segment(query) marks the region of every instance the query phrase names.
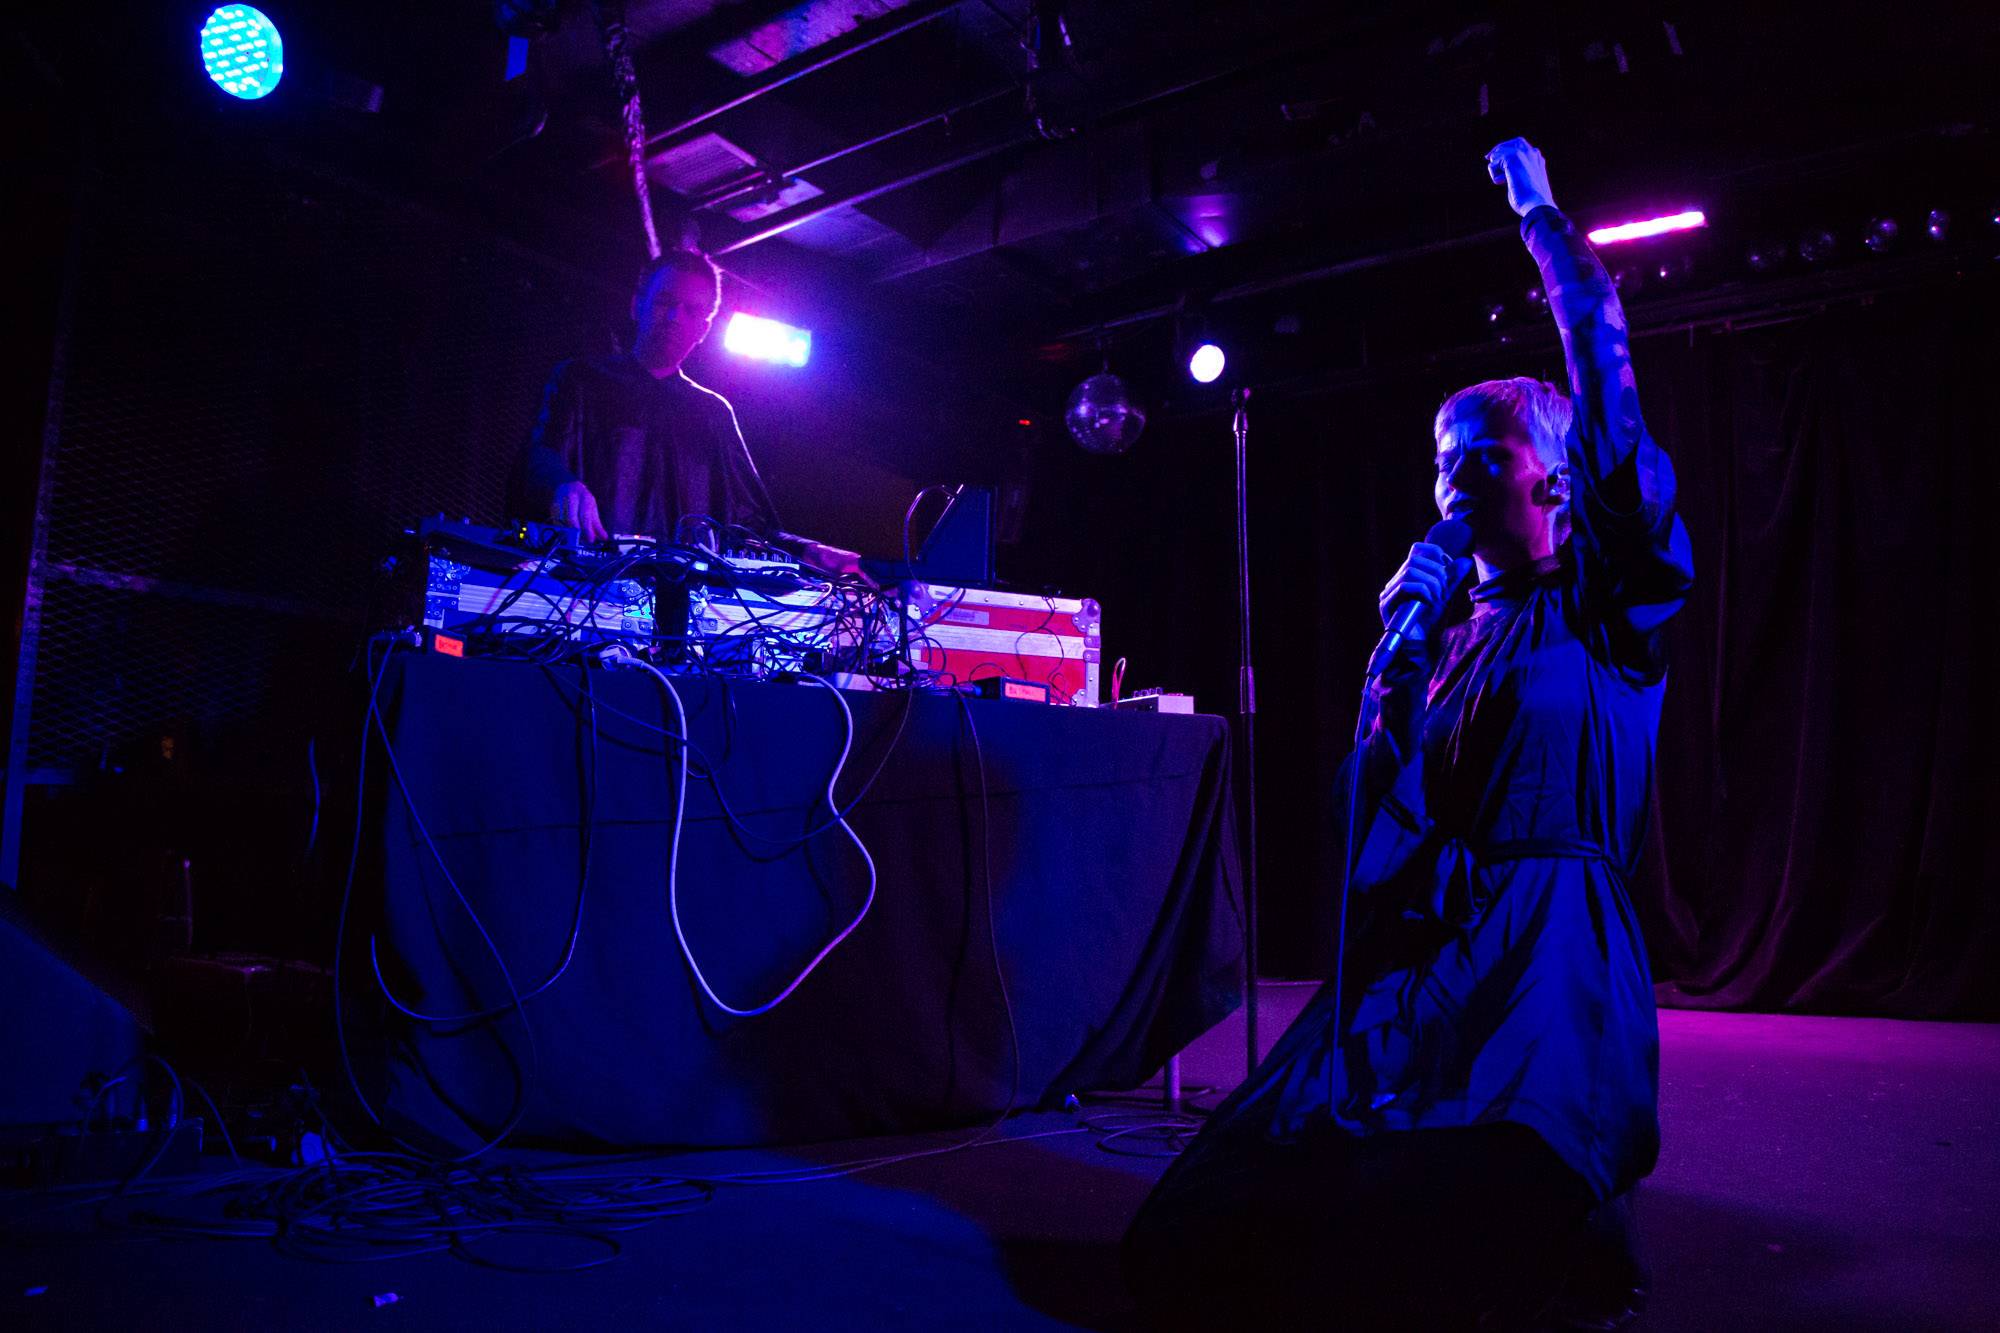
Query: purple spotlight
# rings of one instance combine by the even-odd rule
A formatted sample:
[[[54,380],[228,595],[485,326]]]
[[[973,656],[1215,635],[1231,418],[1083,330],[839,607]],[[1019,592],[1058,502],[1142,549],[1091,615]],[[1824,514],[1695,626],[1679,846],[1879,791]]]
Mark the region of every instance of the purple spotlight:
[[[1223,350],[1213,343],[1202,343],[1192,354],[1188,366],[1190,375],[1198,382],[1206,384],[1214,382],[1222,374],[1226,360]]]
[[[1687,210],[1680,213],[1623,223],[1591,230],[1587,234],[1590,242],[1596,245],[1606,245],[1706,226],[1705,213],[1700,210]]]
[[[725,330],[723,342],[725,350],[747,358],[796,367],[804,366],[810,356],[811,332],[778,321],[738,311],[732,314]]]

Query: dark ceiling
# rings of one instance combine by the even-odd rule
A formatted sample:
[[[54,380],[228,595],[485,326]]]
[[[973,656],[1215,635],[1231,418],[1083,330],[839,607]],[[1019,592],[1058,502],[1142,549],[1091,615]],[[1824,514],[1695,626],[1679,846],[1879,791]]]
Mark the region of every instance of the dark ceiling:
[[[1326,324],[1325,307],[1377,311],[1445,283],[1452,255],[1490,245],[1510,221],[1479,165],[1490,142],[1520,132],[1547,144],[1560,194],[1590,220],[1695,201],[1716,218],[1708,250],[1793,241],[1800,227],[1858,228],[1877,211],[1899,210],[1913,235],[1930,207],[1990,210],[1992,176],[2000,9],[1965,5],[1924,17],[1883,7],[1356,4],[950,0],[640,0],[628,14],[649,131],[648,167],[662,216],[691,218],[703,244],[749,282],[779,290],[811,289],[862,309],[934,352],[1045,363],[1088,358],[1186,312],[1263,304],[1253,323]],[[536,39],[533,76],[549,116],[541,138],[511,150],[523,174],[582,172],[601,192],[627,189],[611,77],[590,6],[561,5],[556,32]],[[1455,281],[1468,323],[1519,285],[1511,269],[1480,291]],[[1747,275],[1713,261],[1682,293]],[[1354,279],[1396,267],[1394,282]]]
[[[2000,7],[1668,6],[1068,0],[631,0],[624,12],[647,127],[646,168],[663,232],[686,228],[761,300],[831,326],[842,320],[1037,402],[1100,356],[1155,362],[1200,319],[1264,344],[1266,380],[1335,373],[1535,324],[1504,206],[1479,162],[1491,142],[1521,132],[1547,147],[1559,196],[1588,222],[1697,202],[1711,213],[1710,231],[1627,263],[1640,319],[1780,305],[1950,267],[2000,247],[1994,70],[2000,69]],[[301,31],[298,78],[352,158],[400,156],[410,180],[447,192],[523,238],[623,280],[644,252],[597,5],[586,0],[282,5]],[[1881,212],[1902,222],[1899,252],[1866,252],[1861,229]],[[1825,226],[1839,242],[1832,258],[1810,265],[1797,255],[1801,231]],[[1949,244],[1923,252],[1923,218],[1936,207],[1957,217]],[[509,79],[506,28],[526,35],[524,73]],[[170,0],[153,20],[176,32],[197,3]],[[38,49],[26,63],[68,69]]]

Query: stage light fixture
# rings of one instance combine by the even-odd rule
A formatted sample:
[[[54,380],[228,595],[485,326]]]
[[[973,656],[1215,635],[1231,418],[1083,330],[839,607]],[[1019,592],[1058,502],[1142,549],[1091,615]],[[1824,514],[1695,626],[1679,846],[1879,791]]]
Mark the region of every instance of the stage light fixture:
[[[261,99],[274,91],[283,75],[283,41],[275,25],[262,11],[248,5],[232,4],[216,7],[202,26],[199,44],[205,70],[213,82],[230,96],[246,100]]]
[[[1188,369],[1193,379],[1204,384],[1211,383],[1220,377],[1225,367],[1226,358],[1222,349],[1216,344],[1205,342],[1195,349],[1189,360]]]
[[[1926,233],[1934,241],[1944,242],[1948,235],[1952,216],[1947,210],[1933,209],[1928,214],[1926,220]]]
[[[1594,229],[1587,233],[1590,243],[1601,246],[1650,237],[1672,232],[1704,227],[1707,220],[1703,211],[1697,209]]]
[[[1789,247],[1781,242],[1766,240],[1755,243],[1746,253],[1746,263],[1752,271],[1760,274],[1771,271],[1783,263],[1789,255]]]
[[[1894,248],[1900,237],[1900,225],[1894,217],[1881,216],[1870,220],[1864,239],[1864,244],[1872,253],[1883,254]]]
[[[810,331],[739,311],[732,314],[725,329],[724,348],[735,355],[776,364],[803,367],[809,359],[811,340]]]
[[[1831,232],[1823,228],[1810,229],[1801,236],[1797,247],[1800,258],[1808,264],[1817,264],[1831,257],[1837,248],[1837,241]]]

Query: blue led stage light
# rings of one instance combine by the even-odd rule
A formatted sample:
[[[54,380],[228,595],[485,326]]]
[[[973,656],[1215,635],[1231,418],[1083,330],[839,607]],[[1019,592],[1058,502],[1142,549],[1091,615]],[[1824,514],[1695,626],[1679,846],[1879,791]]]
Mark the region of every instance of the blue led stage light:
[[[283,74],[283,41],[276,27],[264,12],[248,5],[230,4],[215,8],[203,25],[200,36],[200,48],[205,70],[218,87],[233,97],[248,100],[261,99],[275,90]]]

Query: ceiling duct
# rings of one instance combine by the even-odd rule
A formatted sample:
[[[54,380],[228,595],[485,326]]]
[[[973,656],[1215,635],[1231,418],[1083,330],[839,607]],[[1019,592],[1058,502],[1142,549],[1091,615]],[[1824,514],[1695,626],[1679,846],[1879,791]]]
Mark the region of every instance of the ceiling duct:
[[[711,131],[655,154],[649,164],[650,178],[688,201],[723,193],[733,201],[718,210],[744,224],[753,223],[822,195],[822,189],[798,177],[774,178],[752,153]]]
[[[859,26],[908,6],[913,0],[807,0],[740,35],[709,49],[708,58],[745,77],[760,75],[811,50],[848,35]]]

